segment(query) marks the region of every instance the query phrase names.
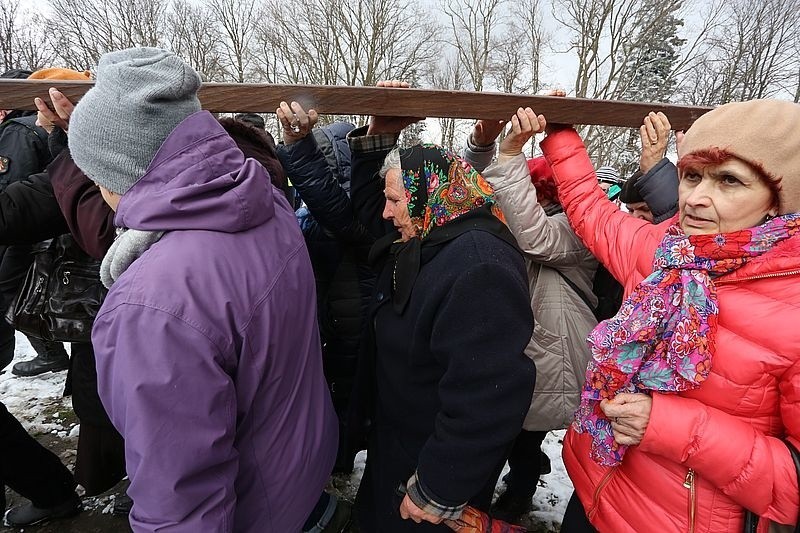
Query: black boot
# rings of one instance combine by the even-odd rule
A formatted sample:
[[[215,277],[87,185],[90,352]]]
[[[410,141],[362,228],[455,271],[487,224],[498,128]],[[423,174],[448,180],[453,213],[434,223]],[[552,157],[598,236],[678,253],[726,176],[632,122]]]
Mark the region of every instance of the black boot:
[[[512,447],[508,462],[510,469],[509,473],[503,478],[506,484],[506,489],[498,498],[490,510],[491,516],[510,523],[517,523],[520,518],[532,509],[532,499],[536,491],[539,479],[545,469],[549,472],[550,468],[549,460],[540,447],[547,433],[522,430],[517,437]]]
[[[132,508],[133,502],[131,498],[126,494],[123,493],[116,496],[112,509],[112,513],[116,515],[129,515]]]
[[[13,366],[12,371],[14,375],[26,377],[39,375],[48,372],[54,372],[68,369],[69,365],[69,358],[63,346],[63,343],[57,342],[47,342],[37,339],[30,338],[29,341],[36,351],[38,355],[34,359],[18,363]]]
[[[49,508],[40,508],[36,507],[30,502],[16,507],[8,511],[5,515],[5,525],[15,527],[27,526],[41,523],[48,520],[71,517],[79,513],[82,509],[81,499],[74,493],[67,501]]]
[[[490,512],[491,517],[513,524],[516,524],[522,516],[529,512],[532,508],[532,501],[533,493],[526,491],[520,491],[514,490],[513,486],[509,486],[498,498],[492,506]]]

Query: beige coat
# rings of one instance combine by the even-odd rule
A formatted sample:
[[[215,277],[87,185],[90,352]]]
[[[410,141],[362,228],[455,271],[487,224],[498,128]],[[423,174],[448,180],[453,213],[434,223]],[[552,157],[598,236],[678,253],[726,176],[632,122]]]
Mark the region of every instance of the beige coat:
[[[534,319],[534,332],[525,353],[535,361],[537,371],[536,384],[531,406],[522,428],[529,431],[541,431],[565,428],[571,423],[585,377],[585,371],[590,354],[585,339],[597,322],[592,312],[580,297],[563,279],[557,271],[568,277],[596,306],[596,299],[592,291],[592,282],[598,263],[571,228],[564,213],[548,216],[536,200],[536,190],[531,181],[525,157],[521,154],[511,158],[500,155],[497,161],[484,170],[483,175],[494,187],[498,203],[503,210],[510,228],[526,257]]]

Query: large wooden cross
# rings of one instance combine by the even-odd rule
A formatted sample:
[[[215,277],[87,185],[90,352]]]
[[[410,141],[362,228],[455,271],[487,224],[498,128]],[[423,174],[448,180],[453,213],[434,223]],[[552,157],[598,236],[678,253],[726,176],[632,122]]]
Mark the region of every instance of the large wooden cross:
[[[553,123],[639,127],[649,111],[665,112],[675,130],[686,129],[701,115],[712,108],[666,104],[509,94],[505,93],[371,87],[214,83],[207,83],[202,86],[199,95],[203,108],[213,112],[274,112],[281,101],[297,101],[307,110],[311,108],[322,114],[434,117],[508,120],[519,107],[530,107]],[[0,109],[34,110],[33,98],[39,96],[47,100],[48,87],[56,87],[75,103],[93,86],[93,82],[45,80],[12,80],[0,79]]]

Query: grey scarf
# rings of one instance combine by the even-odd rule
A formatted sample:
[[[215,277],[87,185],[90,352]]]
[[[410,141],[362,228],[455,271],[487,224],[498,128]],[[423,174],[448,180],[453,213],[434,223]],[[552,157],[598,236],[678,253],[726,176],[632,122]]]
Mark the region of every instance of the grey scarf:
[[[102,261],[100,271],[101,280],[104,286],[108,288],[117,280],[132,263],[163,236],[164,231],[148,231],[118,228],[117,236]]]

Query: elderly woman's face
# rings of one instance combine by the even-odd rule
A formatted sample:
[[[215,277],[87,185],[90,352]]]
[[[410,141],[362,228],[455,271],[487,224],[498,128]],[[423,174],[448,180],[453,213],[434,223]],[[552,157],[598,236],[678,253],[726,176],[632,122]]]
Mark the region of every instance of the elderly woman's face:
[[[718,165],[710,165],[700,168],[686,167],[682,172],[679,187],[679,202],[680,224],[686,235],[729,233],[760,225],[768,215],[774,216],[778,212],[774,206],[772,191],[751,166],[738,159],[732,159]]]
[[[409,213],[405,190],[402,184],[401,171],[398,169],[389,169],[386,174],[384,194],[386,198],[386,202],[382,217],[387,220],[391,221],[401,234],[401,239],[405,242],[416,236],[416,232]]]

